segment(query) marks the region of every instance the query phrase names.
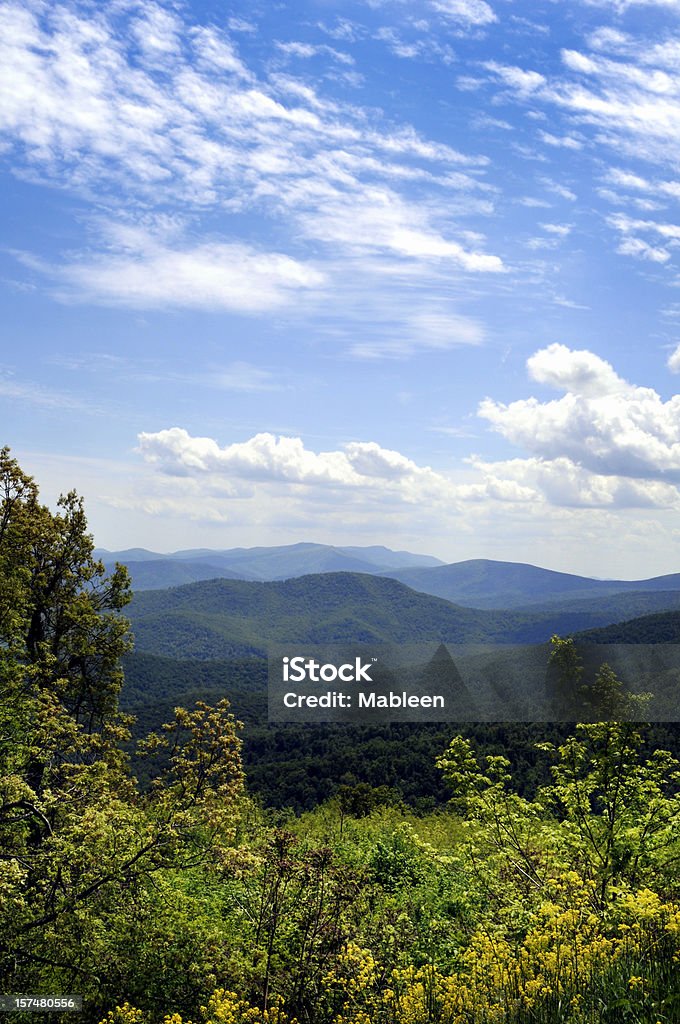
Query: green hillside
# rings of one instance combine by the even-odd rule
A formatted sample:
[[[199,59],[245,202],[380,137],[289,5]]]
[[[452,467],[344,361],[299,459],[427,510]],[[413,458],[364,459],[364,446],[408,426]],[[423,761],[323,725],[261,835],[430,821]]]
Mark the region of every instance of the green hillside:
[[[362,642],[370,643],[443,641],[453,643],[538,643],[547,641],[554,632],[562,635],[607,625],[618,619],[654,608],[680,607],[680,592],[619,595],[609,598],[505,611],[464,608],[437,597],[421,594],[392,579],[365,574],[327,573],[265,583],[215,579],[166,590],[138,593],[129,609],[138,650],[178,658],[229,659],[263,654],[268,644],[295,642],[311,643]]]
[[[440,599],[418,594],[399,582],[365,574],[326,573],[279,582],[257,583],[242,581],[211,580],[163,591],[154,591],[137,594],[129,610],[138,649],[183,658],[225,658],[262,653],[268,644],[294,641],[312,643],[337,642],[412,642],[432,640],[464,641],[512,638],[532,623],[530,615],[499,615],[460,608]]]
[[[589,630],[578,634],[578,640],[600,644],[680,644],[680,611],[668,611],[661,613],[646,615],[599,628]]]

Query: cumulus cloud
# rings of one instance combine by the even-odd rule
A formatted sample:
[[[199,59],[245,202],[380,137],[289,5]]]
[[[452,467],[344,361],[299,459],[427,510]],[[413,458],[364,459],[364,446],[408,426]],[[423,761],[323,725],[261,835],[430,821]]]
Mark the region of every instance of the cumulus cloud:
[[[632,480],[622,476],[604,475],[592,472],[569,457],[559,456],[553,459],[534,458],[509,460],[487,463],[479,459],[470,459],[471,464],[484,478],[483,483],[471,485],[467,488],[469,497],[479,500],[482,496],[491,499],[531,503],[546,502],[555,507],[572,509],[617,508],[680,508],[680,494],[675,486],[660,481]]]
[[[610,490],[617,500],[643,493],[653,497],[672,493],[666,489],[649,488],[646,482],[657,481],[676,486],[680,481],[680,395],[674,396],[666,402],[651,388],[630,385],[618,376],[608,363],[588,351],[572,351],[561,345],[553,345],[536,353],[528,362],[529,372],[533,379],[564,390],[565,394],[557,400],[542,402],[533,397],[505,404],[486,399],[479,405],[479,415],[510,442],[526,450],[532,458],[525,464],[528,472],[535,473],[537,459],[551,464],[551,472],[558,471],[564,458],[578,470],[601,477],[617,477],[629,483]],[[577,486],[584,487],[582,475]]]
[[[352,441],[335,450],[315,452],[306,447],[301,438],[261,433],[245,441],[222,446],[213,438],[193,436],[180,426],[139,435],[139,453],[166,475],[180,475],[212,482],[213,489],[239,487],[248,483],[259,487],[304,486],[314,494],[348,492],[352,501],[380,501],[395,504],[418,504],[454,510],[496,502],[512,507],[573,509],[680,508],[680,394],[664,402],[655,390],[631,384],[615,372],[611,364],[588,350],[573,350],[555,343],[536,352],[526,363],[531,381],[565,392],[560,398],[546,401],[532,397],[505,404],[486,398],[480,405],[477,414],[512,444],[524,450],[525,456],[493,462],[474,455],[467,460],[470,469],[465,480],[459,472],[443,472],[417,463],[401,453],[371,441]],[[670,369],[680,369],[680,349],[669,358]]]
[[[564,345],[555,343],[537,352],[526,361],[530,378],[539,383],[587,397],[594,397],[630,391],[630,385],[617,375],[610,363],[587,350],[572,350]]]
[[[315,452],[308,450],[300,438],[261,433],[246,441],[222,447],[212,438],[193,436],[179,426],[153,433],[140,433],[138,450],[148,462],[156,464],[166,473],[176,475],[212,474],[268,483],[281,483],[340,488],[398,489],[406,500],[413,500],[417,491],[422,495],[425,490],[441,497],[452,492],[451,483],[428,467],[421,467],[398,452],[383,448],[374,442],[350,442],[342,450]]]

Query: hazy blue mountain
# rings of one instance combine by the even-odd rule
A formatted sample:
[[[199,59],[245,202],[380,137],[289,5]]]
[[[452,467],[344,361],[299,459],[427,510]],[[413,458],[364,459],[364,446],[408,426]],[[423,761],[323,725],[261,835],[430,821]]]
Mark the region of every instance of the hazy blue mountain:
[[[541,604],[532,603],[511,610],[532,615],[540,614],[557,618],[566,615],[604,614],[610,623],[619,623],[657,612],[670,612],[680,608],[680,589],[676,590],[644,590],[610,594],[605,593],[595,597],[577,597],[545,602]]]
[[[360,547],[352,546],[341,546],[336,549],[349,555],[358,557],[367,562],[373,564],[381,569],[416,567],[416,566],[427,567],[441,566],[445,564],[442,560],[428,555],[416,554],[406,551],[395,551],[383,546]]]
[[[443,563],[431,556],[396,551],[380,546],[342,548],[312,543],[298,544],[274,547],[238,548],[220,551],[208,549],[188,549],[164,555],[142,549],[113,552],[101,549],[96,552],[108,567],[119,561],[127,565],[133,576],[133,587],[138,590],[155,589],[218,577],[267,581],[286,579],[309,574],[329,572],[344,572],[381,573],[402,566],[435,566]]]
[[[379,571],[380,567],[358,556],[349,555],[336,548],[325,545],[306,543],[274,548],[256,548],[237,553],[225,552],[222,559],[223,563],[233,570],[246,573],[253,579],[265,581],[280,580],[310,574],[330,572],[358,572],[367,573]]]
[[[166,555],[148,550],[144,548],[133,548],[116,551],[112,551],[102,548],[94,548],[94,557],[102,560],[107,565],[112,564],[117,561],[127,565],[129,561],[139,562],[148,560],[163,559],[167,557]]]
[[[387,571],[384,575],[398,580],[418,591],[471,607],[484,608],[525,608],[530,605],[543,605],[547,602],[565,599],[584,599],[629,592],[654,591],[680,591],[680,573],[638,581],[598,580],[544,569],[528,564],[476,559],[436,567],[412,568]]]
[[[247,576],[208,561],[193,561],[165,558],[158,558],[141,561],[128,561],[124,563],[131,573],[133,591],[162,589],[219,577],[231,579],[243,579]]]

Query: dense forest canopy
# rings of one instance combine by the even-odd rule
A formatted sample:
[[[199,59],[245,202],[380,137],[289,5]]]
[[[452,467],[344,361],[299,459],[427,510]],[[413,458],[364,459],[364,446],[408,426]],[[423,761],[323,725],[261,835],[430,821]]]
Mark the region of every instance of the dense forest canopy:
[[[188,707],[167,708],[167,722],[139,740],[134,770],[145,764],[145,785],[139,784],[129,764],[131,718],[121,712],[122,660],[130,652],[128,575],[122,566],[108,572],[94,556],[81,500],[69,492],[53,513],[40,502],[36,486],[3,448],[0,457],[0,965],[2,993],[82,994],[84,1024],[492,1024],[672,1023],[680,1020],[679,761],[633,722],[610,720],[525,733],[521,741],[535,768],[531,786],[517,782],[529,763],[512,763],[513,733],[499,726],[493,750],[481,737],[437,733],[429,769],[446,789],[449,803],[407,808],[399,788],[414,761],[418,733],[402,733],[403,756],[391,786],[361,779],[363,754],[377,738],[355,733],[355,774],[313,798],[306,813],[265,809],[245,789],[240,729],[204,661],[184,689]],[[632,698],[604,665],[593,694],[604,719],[625,718]],[[553,651],[567,683],[579,684],[580,668],[570,641],[557,639]],[[141,703],[146,684],[138,672],[135,691]],[[300,761],[301,785],[314,763]],[[266,767],[260,764],[259,787],[267,787]],[[36,1018],[22,1011],[13,1017],[20,1024]],[[233,681],[248,679],[248,659]]]

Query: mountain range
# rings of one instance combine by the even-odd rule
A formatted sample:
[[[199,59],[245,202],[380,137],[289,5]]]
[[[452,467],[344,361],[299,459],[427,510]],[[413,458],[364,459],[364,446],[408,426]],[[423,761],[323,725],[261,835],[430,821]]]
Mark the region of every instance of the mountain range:
[[[453,643],[543,643],[555,633],[565,635],[608,625],[645,614],[680,609],[680,591],[633,592],[503,610],[469,608],[432,596],[416,592],[397,580],[367,574],[345,573],[322,573],[281,581],[261,582],[221,579],[201,581],[178,587],[137,593],[128,609],[138,650],[169,657],[208,659],[262,656],[269,644],[296,642],[313,644],[351,642],[380,643],[390,642],[411,643],[438,641]]]
[[[680,572],[636,581],[597,579],[545,569],[529,564],[477,559],[447,564],[432,556],[392,550],[384,546],[346,547],[309,543],[285,546],[242,548],[221,550],[191,549],[164,554],[137,548],[113,552],[98,548],[95,553],[110,568],[116,561],[126,564],[132,576],[134,591],[161,589],[215,578],[265,582],[285,580],[314,574],[348,572],[381,576],[397,580],[415,591],[471,608],[484,609],[525,609],[547,603],[583,601],[616,595],[680,591]],[[631,617],[664,606],[662,602],[631,611]]]
[[[163,554],[138,548],[112,552],[105,549],[96,549],[95,554],[109,569],[117,562],[125,564],[130,572],[135,590],[157,589],[215,578],[267,581],[282,580],[309,574],[331,572],[357,572],[381,575],[398,569],[429,568],[444,565],[440,560],[428,555],[419,555],[404,551],[394,551],[384,546],[340,547],[311,543],[299,543],[292,545],[269,547],[237,548],[224,550],[192,549]]]
[[[316,726],[266,725],[266,647],[278,642],[447,642],[544,643],[554,633],[579,636],[590,643],[680,643],[680,577],[673,575],[635,582],[595,580],[514,563],[472,560],[448,566],[420,557],[381,548],[343,549],[314,545],[295,545],[284,548],[237,549],[225,552],[194,550],[164,556],[140,549],[104,554],[107,565],[117,560],[139,567],[156,586],[166,580],[169,566],[178,585],[145,591],[139,585],[129,609],[136,641],[135,653],[126,657],[122,706],[137,716],[136,737],[172,718],[174,705],[228,696],[237,717],[244,721],[244,757],[250,786],[267,804],[304,810],[327,798],[341,784],[392,785],[409,801],[442,801],[448,798],[433,763],[450,738],[452,725]],[[464,726],[464,731],[490,752],[512,750],[529,788],[538,780],[533,744],[547,737],[561,743],[568,726],[513,724]],[[351,565],[357,560],[370,571],[325,571],[295,576],[302,565]],[[671,724],[655,726],[655,742],[674,750],[678,740]],[[292,574],[286,579],[259,581],[232,578],[242,572],[265,574],[281,570]],[[460,597],[459,603],[422,591],[426,585]],[[186,578],[199,571],[209,578],[187,583]],[[145,779],[145,764],[134,760],[135,770]],[[398,558],[402,568],[385,567]]]

